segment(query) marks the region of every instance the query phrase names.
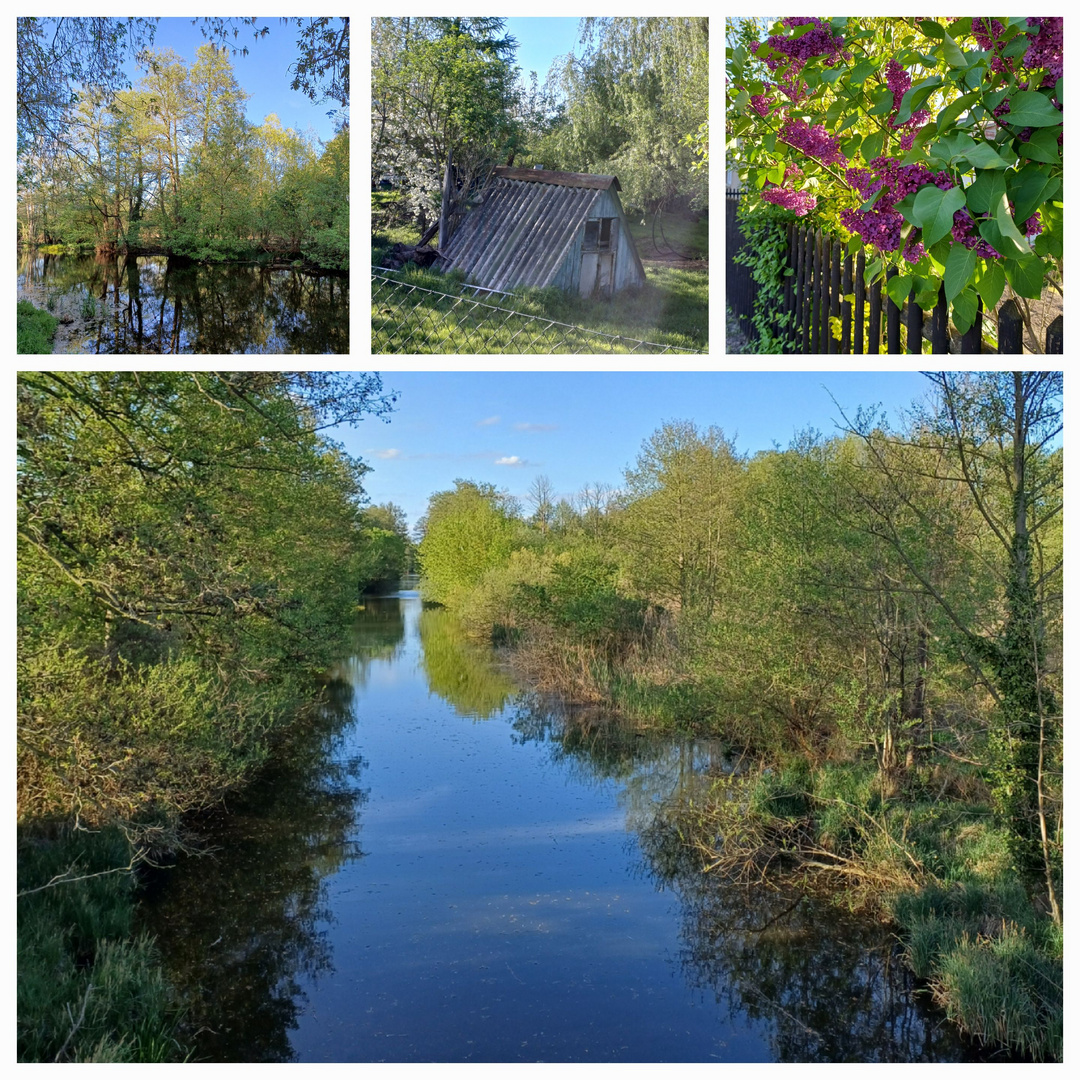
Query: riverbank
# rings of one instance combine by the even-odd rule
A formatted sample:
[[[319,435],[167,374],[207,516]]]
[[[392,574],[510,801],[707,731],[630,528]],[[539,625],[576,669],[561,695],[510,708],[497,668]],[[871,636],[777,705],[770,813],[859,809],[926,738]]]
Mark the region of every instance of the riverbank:
[[[549,693],[611,711],[633,732],[678,731],[723,739],[745,763],[737,774],[717,776],[708,792],[668,807],[670,825],[702,875],[719,887],[770,889],[794,899],[808,894],[891,923],[902,943],[904,960],[925,991],[966,1035],[1007,1060],[1061,1061],[1063,1051],[1063,934],[1036,892],[1024,887],[1016,875],[1006,830],[995,821],[989,788],[976,763],[923,750],[883,771],[873,758],[832,749],[809,755],[792,746],[781,753],[746,741],[746,720],[727,721],[713,696],[716,687],[689,679],[657,679],[657,673],[672,666],[637,648],[612,664],[567,639],[518,627],[514,634],[499,631],[501,660],[517,679]],[[948,731],[938,730],[938,741],[948,746]]]

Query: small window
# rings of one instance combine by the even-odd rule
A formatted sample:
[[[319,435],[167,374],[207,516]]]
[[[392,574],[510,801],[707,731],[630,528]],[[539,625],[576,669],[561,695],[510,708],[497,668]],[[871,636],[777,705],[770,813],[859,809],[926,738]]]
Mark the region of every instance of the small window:
[[[583,249],[589,251],[610,249],[613,245],[614,236],[617,230],[615,218],[610,217],[601,219],[585,221]]]

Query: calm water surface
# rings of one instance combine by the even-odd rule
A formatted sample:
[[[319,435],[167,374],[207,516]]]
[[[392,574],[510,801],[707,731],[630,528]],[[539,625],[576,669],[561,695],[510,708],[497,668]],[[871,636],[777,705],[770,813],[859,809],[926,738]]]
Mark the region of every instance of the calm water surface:
[[[820,908],[773,894],[703,888],[660,811],[727,764],[718,743],[636,738],[594,711],[574,714],[517,689],[482,652],[466,646],[445,613],[406,593],[368,602],[356,630],[354,655],[340,666],[333,702],[244,801],[201,826],[217,854],[188,859],[160,875],[145,906],[146,927],[158,937],[171,975],[185,993],[201,1059],[224,1061],[648,1061],[883,1061],[964,1060],[969,1054],[940,1016],[915,997],[887,930]]]
[[[344,353],[348,351],[349,297],[348,277],[232,265],[181,265],[163,256],[120,257],[85,255],[52,256],[23,250],[17,258],[18,297],[50,311],[61,320],[53,352],[86,354],[173,354],[206,353],[243,354]]]

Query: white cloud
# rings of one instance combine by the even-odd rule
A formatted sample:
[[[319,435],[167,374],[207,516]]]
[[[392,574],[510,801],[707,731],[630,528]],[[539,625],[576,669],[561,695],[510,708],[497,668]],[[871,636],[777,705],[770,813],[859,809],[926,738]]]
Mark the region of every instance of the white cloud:
[[[546,432],[556,430],[559,426],[555,424],[540,424],[528,422],[515,423],[515,429],[519,431],[532,432]]]
[[[480,427],[483,426],[492,426],[498,424],[502,418],[498,415],[494,415],[477,422],[476,426]]]
[[[512,456],[505,456],[499,459],[494,462],[495,465],[500,465],[518,467],[524,466],[529,463],[515,455]]]
[[[390,449],[375,451],[375,456],[383,460],[389,460],[401,457],[401,450],[394,448]]]

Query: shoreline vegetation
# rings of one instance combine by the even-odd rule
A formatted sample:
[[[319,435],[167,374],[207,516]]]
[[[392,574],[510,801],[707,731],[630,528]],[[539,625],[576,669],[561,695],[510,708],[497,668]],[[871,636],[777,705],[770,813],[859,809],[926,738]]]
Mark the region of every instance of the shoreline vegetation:
[[[535,481],[525,507],[489,486],[464,481],[431,497],[418,550],[424,598],[448,607],[473,639],[494,644],[517,677],[540,690],[614,710],[633,726],[722,737],[742,763],[737,773],[716,778],[707,798],[669,807],[670,823],[705,875],[798,898],[811,891],[894,923],[913,974],[960,1028],[998,1057],[1060,1061],[1063,1043],[1061,652],[1061,522],[1060,373],[943,374],[930,376],[935,400],[894,431],[872,412],[857,415],[836,439],[805,432],[790,447],[744,458],[720,431],[669,421],[646,441],[620,492],[589,484],[574,501],[556,501],[546,477]]]
[[[151,941],[133,934],[139,875],[193,844],[186,819],[248,783],[289,733],[319,708],[321,676],[342,653],[361,585],[407,550],[385,508],[362,509],[364,466],[320,433],[326,427],[386,416],[393,405],[377,377],[314,372],[21,372],[18,377],[18,1058],[24,1061],[169,1061],[190,1059],[192,1043]]]

